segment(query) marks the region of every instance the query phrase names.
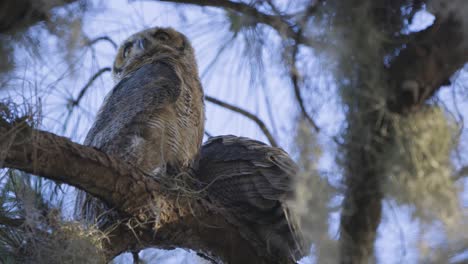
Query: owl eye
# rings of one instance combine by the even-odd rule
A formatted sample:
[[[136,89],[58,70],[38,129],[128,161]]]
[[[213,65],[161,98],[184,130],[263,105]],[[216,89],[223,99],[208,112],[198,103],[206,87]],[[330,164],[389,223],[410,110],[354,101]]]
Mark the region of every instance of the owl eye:
[[[159,31],[154,34],[154,38],[155,38],[161,41],[165,41],[169,40],[170,36],[166,33],[167,32]]]
[[[125,45],[123,52],[123,58],[127,58],[129,55],[131,51],[132,45],[133,44],[129,43]]]

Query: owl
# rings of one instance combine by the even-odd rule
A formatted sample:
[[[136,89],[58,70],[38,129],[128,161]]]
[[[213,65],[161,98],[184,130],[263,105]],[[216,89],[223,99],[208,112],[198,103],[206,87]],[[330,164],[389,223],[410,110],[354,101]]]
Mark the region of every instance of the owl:
[[[155,177],[162,177],[169,173],[177,173],[191,168],[198,155],[202,143],[204,127],[204,109],[203,92],[199,77],[193,49],[187,37],[171,28],[154,27],[137,33],[125,40],[118,50],[113,66],[112,72],[115,85],[105,98],[94,122],[83,144],[94,147],[110,155],[116,156],[148,174]],[[106,206],[81,191],[77,200],[77,214],[92,222]]]
[[[198,179],[205,184],[201,185],[206,192],[206,200],[207,206],[221,213],[229,223],[235,226],[243,237],[259,252],[265,253],[265,249],[271,258],[268,263],[295,263],[304,253],[304,243],[299,231],[299,225],[297,219],[288,206],[288,201],[293,197],[293,178],[298,169],[296,165],[285,151],[248,138],[226,135],[211,138],[202,146],[200,160],[196,174]]]

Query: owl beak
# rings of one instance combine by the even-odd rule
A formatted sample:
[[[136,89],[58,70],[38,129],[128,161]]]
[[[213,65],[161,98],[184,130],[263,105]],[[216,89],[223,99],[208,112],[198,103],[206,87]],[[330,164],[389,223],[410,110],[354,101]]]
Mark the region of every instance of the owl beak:
[[[145,50],[145,49],[147,45],[147,40],[144,38],[140,38],[142,39],[138,39],[136,45],[137,43],[137,47],[143,50]]]

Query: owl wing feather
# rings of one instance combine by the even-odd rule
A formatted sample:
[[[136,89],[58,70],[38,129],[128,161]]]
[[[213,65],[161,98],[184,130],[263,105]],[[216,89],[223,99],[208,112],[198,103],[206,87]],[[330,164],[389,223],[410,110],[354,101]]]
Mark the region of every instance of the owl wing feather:
[[[288,262],[301,254],[302,249],[300,236],[297,232],[297,224],[291,215],[285,203],[288,198],[293,194],[292,178],[297,170],[296,165],[284,151],[278,148],[271,147],[261,142],[243,137],[229,136],[219,136],[211,139],[202,147],[201,156],[197,176],[205,185],[207,197],[214,206],[221,208],[221,212],[232,224],[236,225],[247,239],[260,248],[268,247],[271,253],[281,255],[283,261]]]
[[[136,120],[144,112],[151,113],[163,107],[169,103],[174,103],[177,99],[181,91],[181,81],[176,72],[169,64],[159,61],[147,64],[138,69],[134,72],[120,81],[107,96],[101,108],[98,113],[94,124],[88,133],[86,138],[84,144],[100,148],[105,146],[127,126]]]

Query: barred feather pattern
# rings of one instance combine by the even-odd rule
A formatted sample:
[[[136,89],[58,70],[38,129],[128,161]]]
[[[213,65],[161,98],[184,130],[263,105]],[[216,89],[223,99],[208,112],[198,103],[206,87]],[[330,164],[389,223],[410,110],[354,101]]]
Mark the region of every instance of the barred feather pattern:
[[[287,207],[286,202],[293,194],[293,189],[292,179],[297,171],[297,166],[282,149],[269,146],[261,142],[243,137],[228,135],[212,138],[203,145],[197,176],[203,182],[209,206],[221,212],[229,222],[239,228],[242,235],[258,249],[268,248],[269,254],[276,255],[279,263],[295,263],[302,254],[302,241],[295,218]]]
[[[170,28],[152,28],[132,35],[120,48],[114,66],[113,74],[118,82],[106,97],[86,138],[84,144],[94,147],[108,154],[113,155],[155,177],[165,177],[167,168],[176,169],[173,173],[191,169],[200,151],[204,128],[204,112],[203,93],[192,48],[186,37]],[[116,215],[110,212],[109,207],[81,190],[77,197],[75,215],[89,223],[97,222],[100,227],[110,224]],[[165,42],[158,41],[157,34],[162,31],[171,38]],[[129,42],[134,46],[135,55],[125,56]],[[147,41],[144,45],[138,42],[143,40]]]

